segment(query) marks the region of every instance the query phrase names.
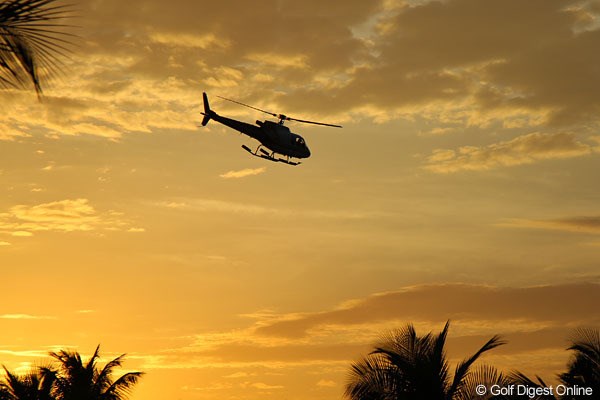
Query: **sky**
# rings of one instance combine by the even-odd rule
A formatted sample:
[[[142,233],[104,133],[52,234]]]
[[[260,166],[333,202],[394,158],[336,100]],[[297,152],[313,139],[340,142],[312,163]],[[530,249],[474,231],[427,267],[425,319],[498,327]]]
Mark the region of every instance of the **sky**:
[[[127,352],[123,371],[146,371],[131,399],[341,399],[351,363],[365,355],[386,331],[413,323],[420,334],[439,330],[451,319],[447,353],[453,363],[471,354],[496,333],[509,342],[481,359],[505,371],[518,370],[554,381],[569,359],[569,338],[576,327],[600,327],[600,185],[600,1],[542,0],[468,0],[294,1],[74,0],[70,32],[77,35],[60,73],[46,83],[41,101],[31,88],[0,91],[0,362],[19,373],[49,360],[49,351],[68,347],[88,358],[99,343],[103,362]],[[292,131],[303,136],[313,155],[295,167],[251,157],[240,146],[256,147],[258,143],[213,121],[201,129],[202,92],[207,92],[212,107],[218,114],[252,123],[270,116],[218,99],[223,96],[287,116],[344,125],[342,129],[287,123]]]

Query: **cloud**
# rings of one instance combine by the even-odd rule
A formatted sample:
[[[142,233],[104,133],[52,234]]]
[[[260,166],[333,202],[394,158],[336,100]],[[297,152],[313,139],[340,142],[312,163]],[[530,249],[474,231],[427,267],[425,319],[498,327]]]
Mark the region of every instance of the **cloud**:
[[[322,218],[341,219],[356,220],[388,217],[392,215],[381,212],[357,210],[327,210],[323,209],[305,210],[300,210],[287,208],[267,207],[260,205],[220,200],[200,198],[188,198],[186,199],[177,199],[156,203],[158,206],[182,210],[193,210],[199,212],[206,212],[210,211],[252,215],[261,215],[266,214],[283,218],[302,216],[312,218]]]
[[[509,126],[597,126],[600,106],[600,74],[594,66],[600,64],[600,30],[594,21],[599,11],[587,3],[574,0],[534,0],[524,3],[518,0],[464,0],[403,2],[317,1],[266,0],[259,5],[245,2],[191,3],[181,0],[165,3],[158,0],[134,1],[125,7],[115,0],[99,2],[83,0],[80,5],[83,15],[94,15],[83,20],[85,44],[78,49],[69,63],[69,78],[48,89],[45,103],[35,104],[30,93],[15,91],[13,100],[2,109],[6,119],[0,140],[41,133],[54,137],[88,134],[116,140],[129,133],[176,129],[195,130],[203,85],[217,87],[226,95],[265,108],[298,112],[309,119],[335,115],[335,119],[349,118],[352,113],[373,118],[423,118],[436,121],[451,120],[459,125],[488,125],[493,120]],[[204,24],[198,24],[196,15],[203,15]]]
[[[408,288],[401,291],[377,294],[364,299],[357,300],[335,310],[288,317],[278,321],[268,322],[256,329],[257,334],[279,337],[299,338],[308,335],[310,331],[320,327],[358,325],[389,320],[423,321],[462,320],[508,321],[506,320],[553,321],[562,323],[584,321],[595,315],[595,306],[600,300],[600,284],[586,283],[549,286],[542,286],[523,288],[500,288],[484,286],[451,284],[445,285],[427,285]]]
[[[21,127],[17,125],[12,125],[4,122],[0,122],[0,141],[14,141],[19,138],[32,136],[22,131],[24,130]]]
[[[474,171],[481,170],[486,170],[499,167],[514,166],[534,163],[541,160],[562,159],[592,154],[595,146],[578,141],[574,134],[566,133],[550,134],[532,133],[517,137],[511,140],[480,147],[470,146],[460,147],[457,151],[446,149],[435,150],[427,159],[427,163],[423,168],[438,173],[451,173],[466,170]]]
[[[557,219],[545,220],[537,220],[517,219],[511,220],[499,225],[504,226],[529,228],[557,230],[580,233],[600,234],[600,216],[576,216]]]
[[[218,47],[226,48],[230,46],[229,42],[225,40],[217,38],[214,34],[195,35],[191,34],[182,34],[172,33],[156,32],[149,35],[151,42],[173,46],[187,47],[194,48],[206,49],[213,46]]]
[[[340,70],[351,65],[352,54],[363,45],[346,26],[362,20],[378,7],[376,3],[348,5],[338,0],[326,4],[309,0],[300,6],[292,2],[280,3],[274,0],[267,0],[259,5],[229,1],[203,4],[177,0],[168,5],[158,0],[145,1],[142,8],[136,0],[126,7],[114,0],[99,2],[84,0],[80,4],[84,28],[82,43],[65,66],[69,77],[46,90],[45,102],[37,105],[28,92],[16,92],[12,103],[3,108],[8,127],[1,132],[15,132],[6,137],[30,135],[32,131],[54,137],[66,135],[95,135],[117,140],[127,133],[163,130],[194,130],[198,116],[200,97],[204,85],[228,89],[249,84],[266,93],[272,93],[276,83],[276,78],[263,79],[289,69],[309,80],[311,74],[308,69],[292,67],[300,61],[322,72],[323,68]],[[202,14],[205,23],[199,25],[196,16]],[[249,79],[260,74],[261,79]],[[308,39],[312,46],[304,46]]]
[[[585,3],[575,1],[535,0],[524,4],[517,0],[493,0],[482,2],[475,0],[452,0],[446,1],[417,2],[370,15],[376,21],[365,35],[369,57],[351,71],[340,87],[328,91],[317,85],[298,86],[291,96],[281,99],[290,109],[335,112],[354,110],[365,104],[389,114],[400,109],[399,115],[432,119],[438,121],[449,118],[464,125],[487,126],[493,121],[508,125],[533,126],[547,125],[558,126],[597,124],[600,105],[600,74],[595,67],[600,61],[600,54],[592,50],[600,46],[600,32],[597,24],[588,26],[585,30],[577,29],[583,21],[595,18],[599,14]]]
[[[256,373],[240,372],[236,372],[222,377],[227,378],[247,378],[258,375]]]
[[[11,355],[9,356],[26,357],[33,357],[38,358],[45,357],[49,354],[45,351],[31,350],[24,350],[20,351],[16,350],[8,350],[0,349],[0,354]]]
[[[145,368],[231,368],[242,369],[227,378],[245,378],[256,372],[256,367],[273,368],[320,366],[344,370],[350,360],[368,351],[384,332],[412,322],[419,333],[439,330],[449,318],[452,322],[449,344],[453,352],[461,354],[472,352],[476,343],[484,343],[494,334],[501,334],[509,343],[500,350],[505,364],[520,365],[525,356],[541,351],[555,359],[564,359],[565,340],[572,329],[579,326],[594,326],[600,323],[596,309],[600,298],[600,283],[573,283],[568,284],[527,287],[499,287],[480,285],[456,284],[424,285],[407,287],[391,292],[379,293],[345,302],[332,309],[306,313],[257,312],[247,327],[224,332],[198,333],[189,344],[153,355],[135,356],[143,360]]]
[[[261,390],[284,389],[283,388],[285,387],[281,385],[271,385],[260,382],[256,382],[254,383],[248,383],[245,386]]]
[[[33,233],[26,231],[14,231],[10,233],[12,236],[19,237],[28,237],[33,236]]]
[[[257,175],[264,173],[266,171],[266,167],[259,167],[261,168],[249,169],[245,169],[234,171],[232,170],[220,175],[219,176],[226,179],[230,179],[234,178],[234,179]]]
[[[336,382],[332,380],[322,379],[316,383],[317,388],[318,387],[334,387],[336,386]]]
[[[46,316],[40,316],[28,314],[0,314],[0,319],[17,320],[39,320],[56,319],[56,317]]]
[[[32,206],[26,205],[16,205],[10,208],[8,212],[0,213],[0,230],[5,231],[12,235],[21,237],[32,236],[34,232],[45,231],[68,232],[102,230],[131,230],[129,222],[125,221],[120,213],[113,211],[99,212],[91,205],[87,199],[80,198],[56,201]]]

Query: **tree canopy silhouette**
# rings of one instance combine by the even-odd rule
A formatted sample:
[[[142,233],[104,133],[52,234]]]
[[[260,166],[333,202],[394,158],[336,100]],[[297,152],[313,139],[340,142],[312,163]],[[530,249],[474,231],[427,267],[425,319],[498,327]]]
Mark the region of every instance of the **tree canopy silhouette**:
[[[37,368],[22,376],[14,374],[5,367],[5,377],[4,382],[0,383],[0,400],[123,400],[127,398],[134,386],[144,374],[140,372],[129,372],[116,379],[112,376],[116,369],[122,366],[124,354],[108,362],[101,369],[98,365],[99,351],[99,345],[90,359],[84,363],[79,352],[63,350],[49,354],[57,361],[57,365]]]
[[[577,329],[571,339],[571,346],[567,349],[574,351],[573,355],[567,366],[567,372],[559,375],[560,381],[567,386],[591,387],[595,396],[600,396],[600,331],[592,329]],[[572,399],[584,398],[586,396],[574,396]]]
[[[499,336],[494,336],[483,345],[476,353],[460,362],[451,375],[445,350],[445,346],[449,325],[448,321],[442,331],[436,335],[429,333],[424,336],[418,336],[413,326],[410,324],[401,329],[392,331],[386,335],[370,354],[352,365],[345,393],[350,400],[393,400],[416,399],[443,400],[484,399],[485,397],[477,396],[474,391],[476,384],[486,384],[489,388],[492,384],[505,382],[505,377],[490,366],[482,366],[473,371],[472,366],[483,353],[504,344]]]
[[[97,363],[99,356],[99,345],[90,359],[84,364],[79,353],[63,350],[57,353],[49,354],[58,361],[60,366],[56,376],[55,384],[58,400],[118,400],[125,399],[132,388],[143,374],[142,372],[129,372],[113,381],[112,374],[117,367],[121,367],[124,354],[108,362],[103,368],[99,369]]]
[[[574,331],[570,339],[571,345],[566,349],[573,351],[571,358],[567,365],[567,371],[558,375],[559,382],[566,387],[592,388],[593,396],[582,394],[572,394],[568,393],[562,396],[554,395],[539,396],[531,398],[533,400],[550,400],[559,398],[562,400],[583,400],[600,399],[600,332],[596,329],[589,329],[581,328]],[[509,377],[514,383],[526,385],[532,387],[545,387],[550,386],[540,377],[537,375],[535,381],[519,371],[514,371]]]
[[[0,384],[0,400],[54,400],[52,393],[53,389],[53,385],[55,378],[54,372],[44,367],[38,368],[20,376],[13,373],[4,367],[6,377],[4,382]]]
[[[25,87],[28,82],[32,83],[39,96],[42,92],[42,76],[49,77],[55,74],[61,67],[60,58],[68,53],[67,45],[71,42],[67,40],[71,35],[61,30],[65,25],[61,24],[60,20],[70,15],[69,7],[65,5],[57,5],[55,0],[5,0],[0,3],[0,85],[7,87]]]

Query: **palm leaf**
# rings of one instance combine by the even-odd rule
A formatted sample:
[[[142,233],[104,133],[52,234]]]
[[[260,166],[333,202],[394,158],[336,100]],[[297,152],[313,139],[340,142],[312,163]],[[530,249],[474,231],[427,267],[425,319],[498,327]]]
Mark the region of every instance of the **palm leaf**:
[[[125,399],[130,393],[132,388],[139,380],[144,374],[143,372],[131,372],[127,373],[119,378],[102,394],[101,399],[104,400],[118,400]]]
[[[370,354],[358,362],[352,364],[348,378],[348,384],[346,385],[345,394],[348,398],[355,400],[379,400],[389,398],[393,398],[393,393],[397,391],[395,389],[396,380],[394,376],[397,372],[395,369],[384,356],[376,354]]]
[[[458,390],[459,392],[464,380],[468,373],[470,368],[475,361],[484,353],[506,343],[505,341],[501,340],[500,336],[496,335],[489,340],[474,354],[470,357],[460,362],[457,366],[454,375],[452,384],[448,392],[448,398],[451,399]]]
[[[57,0],[6,0],[0,4],[0,85],[7,87],[25,87],[28,82],[32,83],[39,96],[42,92],[41,78],[49,79],[59,73],[63,65],[60,59],[68,55],[69,51],[70,39],[75,36],[61,30],[67,26],[60,23],[61,19],[72,16],[69,6],[63,5],[55,5]]]
[[[111,375],[115,368],[121,367],[123,358],[125,357],[125,353],[107,363],[101,371],[97,375],[95,379],[95,385],[99,394],[107,390],[113,383],[111,379]]]
[[[497,395],[495,396],[488,392],[493,385],[497,385],[500,387],[507,387],[511,382],[508,378],[494,367],[489,365],[481,365],[476,367],[463,379],[463,383],[458,391],[454,395],[453,400],[485,400],[489,399],[500,400],[507,400],[511,398],[510,396]],[[488,391],[485,395],[479,395],[476,390],[478,385],[484,385]]]

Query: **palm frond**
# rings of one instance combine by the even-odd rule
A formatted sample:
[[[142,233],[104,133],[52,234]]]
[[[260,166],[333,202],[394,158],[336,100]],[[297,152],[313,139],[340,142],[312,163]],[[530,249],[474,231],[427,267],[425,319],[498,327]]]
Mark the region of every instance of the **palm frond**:
[[[442,331],[432,340],[431,347],[432,347],[431,352],[432,359],[431,362],[436,364],[436,369],[438,373],[438,380],[444,389],[448,386],[448,372],[449,368],[445,352],[445,345],[448,332],[449,331],[450,321],[448,320],[445,325]]]
[[[124,354],[108,362],[103,368],[97,375],[95,379],[95,385],[99,393],[106,391],[113,383],[111,379],[111,375],[115,368],[121,367],[123,358],[126,356]]]
[[[392,398],[395,391],[395,381],[394,376],[397,372],[384,356],[377,354],[371,354],[357,362],[352,364],[348,377],[348,381],[344,393],[347,398],[354,400],[380,400],[388,398]]]
[[[474,354],[470,357],[460,362],[456,367],[454,375],[452,384],[449,390],[449,398],[452,398],[455,392],[459,391],[462,384],[469,371],[470,368],[475,361],[484,353],[506,343],[497,334],[489,340]]]
[[[39,96],[42,92],[42,79],[49,79],[58,74],[63,66],[61,59],[69,54],[70,39],[75,36],[64,31],[67,26],[59,22],[63,19],[71,16],[71,8],[66,5],[56,5],[56,0],[6,0],[0,4],[0,85],[7,87],[25,87],[28,81],[32,83]]]
[[[518,371],[512,371],[508,376],[509,381],[514,384],[523,385],[534,388],[543,388],[548,387],[547,383],[539,376],[536,375],[536,380],[533,380],[523,373]],[[545,395],[539,395],[532,397],[526,396],[532,400],[555,400],[558,398],[553,395],[549,394]],[[525,398],[525,396],[521,396],[521,398]]]
[[[577,385],[583,387],[589,387],[593,390],[594,394],[600,392],[600,332],[596,329],[586,329],[582,328],[575,331],[571,339],[571,345],[568,349],[574,352],[567,366],[567,371],[559,375],[560,382],[568,386],[572,386]]]
[[[511,399],[511,396],[496,395],[489,394],[489,389],[494,385],[504,387],[508,386],[511,382],[508,377],[498,371],[495,367],[488,365],[481,365],[476,367],[463,379],[463,383],[454,395],[452,399],[455,400],[485,400],[489,399],[500,400],[507,400]],[[488,390],[486,394],[482,396],[477,393],[476,389],[478,385],[484,385]]]
[[[600,330],[580,328],[575,331],[571,339],[572,344],[567,350],[572,350],[589,360],[594,364],[598,365],[600,362]]]
[[[143,372],[131,372],[127,373],[116,380],[101,396],[102,400],[121,400],[126,398],[129,394],[134,386],[144,374]]]

